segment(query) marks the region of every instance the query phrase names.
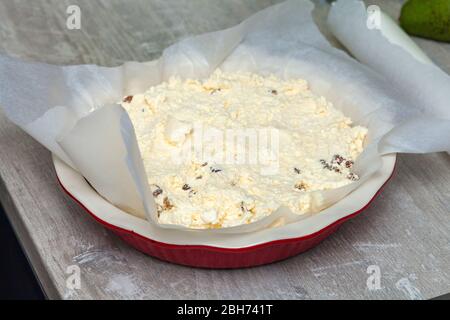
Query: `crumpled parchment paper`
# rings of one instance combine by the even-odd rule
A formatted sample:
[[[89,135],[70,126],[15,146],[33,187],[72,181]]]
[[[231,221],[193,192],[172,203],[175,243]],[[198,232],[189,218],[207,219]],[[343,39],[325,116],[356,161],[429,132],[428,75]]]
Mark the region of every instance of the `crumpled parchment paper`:
[[[355,163],[355,170],[361,179],[342,188],[311,194],[316,212],[335,203],[364,182],[381,167],[381,154],[396,152],[418,152],[422,153],[450,150],[450,131],[447,102],[449,101],[448,76],[432,65],[418,65],[418,60],[405,59],[409,54],[374,32],[369,35],[361,24],[365,10],[345,6],[339,10],[349,10],[356,14],[340,18],[338,8],[330,15],[330,23],[338,37],[364,64],[359,63],[342,51],[332,47],[319,31],[311,15],[314,6],[308,0],[292,0],[268,8],[255,14],[235,27],[186,39],[167,48],[159,60],[146,63],[128,62],[119,67],[109,68],[92,65],[66,66],[27,63],[0,55],[0,105],[11,120],[84,176],[100,195],[127,212],[146,219],[151,223],[158,225],[154,201],[150,192],[132,124],[125,110],[117,104],[124,96],[139,93],[175,75],[185,78],[205,78],[219,67],[226,71],[245,70],[267,75],[274,74],[283,78],[299,77],[308,80],[312,91],[324,96],[358,124],[369,128],[368,146]],[[254,231],[274,225],[279,221],[287,223],[308,217],[293,214],[286,208],[281,208],[270,216],[251,224],[221,229],[195,231],[237,233]],[[384,45],[382,52],[393,52],[390,56],[379,55],[367,48]],[[159,224],[160,228],[188,229],[184,227]],[[351,37],[359,36],[357,45]]]

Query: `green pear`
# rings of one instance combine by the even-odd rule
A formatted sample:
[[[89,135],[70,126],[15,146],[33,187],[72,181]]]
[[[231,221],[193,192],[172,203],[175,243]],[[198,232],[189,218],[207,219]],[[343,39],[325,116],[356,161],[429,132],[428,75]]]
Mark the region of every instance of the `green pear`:
[[[400,25],[410,35],[441,41],[450,42],[450,0],[408,0],[402,8],[400,18]]]

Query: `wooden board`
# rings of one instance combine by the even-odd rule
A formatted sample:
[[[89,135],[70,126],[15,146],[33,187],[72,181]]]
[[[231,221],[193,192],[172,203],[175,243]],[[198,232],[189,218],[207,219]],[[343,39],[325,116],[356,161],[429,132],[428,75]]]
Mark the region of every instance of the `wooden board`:
[[[230,271],[195,269],[169,264],[144,255],[131,248],[96,223],[62,192],[57,183],[49,152],[0,114],[0,198],[42,285],[49,298],[80,299],[241,299],[350,299],[357,298],[380,299],[424,299],[450,292],[450,157],[446,154],[400,155],[396,175],[380,197],[359,217],[347,223],[334,235],[313,250],[288,260],[263,267]],[[82,1],[38,0],[34,1],[0,0],[0,52],[27,59],[60,64],[94,63],[109,66],[117,65],[126,60],[146,61],[156,58],[166,46],[186,36],[229,27],[238,23],[253,13],[278,1],[264,0],[229,1],[209,0],[172,1],[162,0],[116,0]],[[419,45],[446,71],[450,73],[450,45],[418,40]],[[66,29],[67,5],[79,4],[82,14],[82,30]],[[78,265],[81,271],[81,289],[73,290],[66,288],[67,267]],[[369,290],[366,283],[369,276],[367,270],[370,265],[379,266],[381,273],[381,290]],[[395,18],[398,14],[401,1],[374,1]],[[326,1],[316,1],[319,5],[315,13],[322,26],[328,7]]]

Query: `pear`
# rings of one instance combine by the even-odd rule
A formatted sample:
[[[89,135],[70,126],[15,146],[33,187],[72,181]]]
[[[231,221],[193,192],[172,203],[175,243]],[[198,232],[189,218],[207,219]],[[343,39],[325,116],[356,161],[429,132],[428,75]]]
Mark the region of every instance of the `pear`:
[[[400,25],[407,33],[411,35],[435,40],[439,41],[450,42],[450,0],[408,0],[402,8],[400,18]]]

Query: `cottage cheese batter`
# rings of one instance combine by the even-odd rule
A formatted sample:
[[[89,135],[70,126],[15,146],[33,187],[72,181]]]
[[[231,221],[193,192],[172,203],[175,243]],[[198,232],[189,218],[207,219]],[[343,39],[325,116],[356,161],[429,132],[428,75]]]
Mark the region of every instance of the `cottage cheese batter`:
[[[167,224],[175,224],[195,228],[220,228],[250,223],[265,217],[281,206],[286,206],[299,215],[312,211],[313,205],[309,191],[331,189],[346,185],[359,178],[351,171],[353,162],[362,151],[367,129],[359,126],[351,126],[352,122],[323,97],[317,96],[309,90],[307,82],[301,79],[281,80],[274,76],[264,77],[250,73],[224,73],[218,70],[206,80],[182,80],[175,78],[151,88],[143,94],[125,97],[122,104],[129,114],[134,126],[149,182],[158,208],[159,222]],[[243,131],[248,133],[247,140],[228,138]],[[200,152],[194,146],[202,146]],[[261,150],[266,151],[262,157]]]

